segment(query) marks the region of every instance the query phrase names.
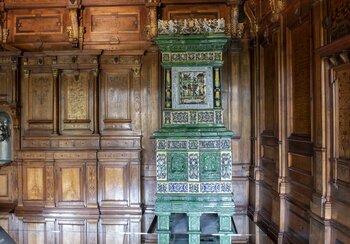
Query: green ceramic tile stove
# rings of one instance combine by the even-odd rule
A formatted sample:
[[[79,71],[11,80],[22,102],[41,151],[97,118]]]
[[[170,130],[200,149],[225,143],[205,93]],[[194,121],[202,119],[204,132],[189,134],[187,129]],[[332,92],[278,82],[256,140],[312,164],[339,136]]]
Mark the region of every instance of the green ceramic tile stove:
[[[221,69],[223,62],[223,51],[229,37],[224,34],[225,25],[223,19],[215,20],[191,20],[167,21],[159,21],[158,26],[159,36],[155,39],[162,53],[162,64],[164,76],[164,104],[161,129],[154,133],[157,141],[156,155],[157,173],[157,185],[156,214],[158,218],[158,243],[163,244],[170,242],[170,236],[169,223],[171,214],[184,213],[188,215],[188,223],[189,243],[193,244],[200,243],[200,216],[204,213],[216,213],[219,218],[219,226],[220,244],[231,244],[232,225],[230,221],[235,209],[232,194],[232,169],[231,140],[233,133],[224,127],[223,120],[223,112],[221,104]]]

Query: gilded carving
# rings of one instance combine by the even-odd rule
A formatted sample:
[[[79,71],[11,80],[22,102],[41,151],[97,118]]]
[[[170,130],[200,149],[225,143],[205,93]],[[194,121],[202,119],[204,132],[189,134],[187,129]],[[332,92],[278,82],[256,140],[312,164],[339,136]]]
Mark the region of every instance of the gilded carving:
[[[66,96],[67,105],[66,118],[70,120],[81,119],[88,119],[88,113],[87,109],[88,105],[88,77],[86,77],[86,73],[82,74],[76,73],[78,74],[74,74],[74,77],[70,76],[65,76],[67,79]]]
[[[131,70],[133,70],[133,74],[134,78],[139,78],[140,76],[140,68],[138,67],[136,67]]]
[[[239,23],[238,16],[239,18],[239,6],[237,5],[232,5],[231,8],[230,22],[230,26],[231,36],[234,38],[241,38],[243,33],[244,27],[244,23]]]
[[[161,34],[171,34],[169,35],[176,34],[217,34],[225,32],[225,21],[222,17],[221,19],[196,19],[162,20],[158,20],[158,33]]]
[[[147,35],[148,39],[152,39],[156,37],[157,35],[157,8],[156,6],[153,6],[149,7],[149,12],[148,16],[149,22],[150,23],[147,27]]]
[[[247,2],[246,0],[243,6],[244,12],[249,22],[250,28],[249,28],[252,35],[255,36],[256,34],[259,30],[259,28],[256,15],[255,8],[256,7],[255,2],[254,0],[248,0]]]
[[[77,9],[72,8],[72,9],[69,10],[69,13],[71,24],[72,25],[67,27],[67,31],[69,39],[69,40],[72,44],[72,45],[76,47],[77,44],[79,39],[79,31],[78,16]]]
[[[286,0],[269,0],[270,5],[272,13],[271,21],[273,22],[277,22],[279,20],[280,14],[283,10],[284,9],[286,4]]]

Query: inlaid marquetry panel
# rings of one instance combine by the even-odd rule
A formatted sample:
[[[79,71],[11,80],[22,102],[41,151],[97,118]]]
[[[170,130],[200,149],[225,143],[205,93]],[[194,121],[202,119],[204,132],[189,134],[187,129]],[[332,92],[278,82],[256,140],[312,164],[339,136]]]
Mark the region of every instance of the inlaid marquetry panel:
[[[134,41],[141,40],[143,35],[142,30],[143,26],[141,22],[146,16],[144,11],[141,7],[135,6],[130,6],[126,7],[86,7],[84,14],[84,18],[86,21],[86,33],[84,38],[87,44],[113,44],[111,45],[131,44],[126,41]]]
[[[350,101],[349,97],[350,91],[350,68],[345,69],[337,71],[336,75],[338,82],[338,117],[339,123],[338,132],[339,154],[339,158],[341,158],[350,160]]]
[[[108,131],[120,131],[131,130],[132,128],[131,114],[134,110],[133,95],[133,84],[132,75],[130,70],[122,70],[118,71],[102,71],[101,78],[101,110],[102,114],[100,122],[100,129],[103,134],[107,134],[111,132]]]
[[[28,200],[42,200],[44,196],[44,188],[43,177],[44,171],[43,173],[43,168],[27,168],[27,184]]]
[[[37,43],[38,46],[41,41],[41,45],[45,42],[57,42],[68,41],[68,36],[66,32],[66,26],[70,25],[68,21],[69,17],[68,15],[69,13],[66,9],[62,8],[49,8],[47,9],[13,9],[8,12],[8,25],[10,30],[9,35],[9,42],[14,42],[19,44],[24,43]]]
[[[62,187],[62,200],[65,201],[73,201],[80,200],[81,198],[81,194],[80,185],[81,185],[80,181],[80,177],[81,173],[80,172],[81,168],[62,168],[61,171],[62,183],[61,181]]]
[[[292,88],[292,105],[291,109],[292,115],[292,133],[303,135],[311,135],[311,101],[310,97],[312,96],[311,89],[311,85],[312,49],[311,41],[312,39],[312,30],[309,17],[306,17],[301,23],[291,27],[288,31],[289,38],[287,39],[289,43],[289,52],[291,56],[290,63],[290,69]]]
[[[29,109],[29,119],[32,121],[39,121],[52,120],[53,116],[52,112],[53,96],[53,79],[51,74],[31,74],[29,81],[29,88],[28,93],[30,94],[28,107]]]
[[[92,72],[88,71],[63,71],[60,78],[62,87],[61,99],[62,103],[61,110],[61,124],[62,132],[66,133],[70,131],[72,133],[79,131],[93,132],[93,105],[94,99],[93,92],[93,81]]]
[[[53,78],[51,73],[39,73],[34,71],[22,78],[22,94],[23,114],[22,119],[24,126],[25,132],[30,133],[34,132],[43,133],[52,133],[53,127],[53,110],[54,96],[53,92],[54,83]]]

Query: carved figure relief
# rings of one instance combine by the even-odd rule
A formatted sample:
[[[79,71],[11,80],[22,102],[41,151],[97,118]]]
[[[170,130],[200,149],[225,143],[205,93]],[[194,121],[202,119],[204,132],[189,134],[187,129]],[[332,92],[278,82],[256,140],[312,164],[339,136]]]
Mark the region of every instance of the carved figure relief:
[[[205,72],[180,72],[179,77],[180,100],[180,104],[202,104],[206,102],[206,76]]]
[[[161,34],[216,34],[225,32],[225,21],[222,17],[221,19],[196,19],[162,20],[158,20],[158,33]]]

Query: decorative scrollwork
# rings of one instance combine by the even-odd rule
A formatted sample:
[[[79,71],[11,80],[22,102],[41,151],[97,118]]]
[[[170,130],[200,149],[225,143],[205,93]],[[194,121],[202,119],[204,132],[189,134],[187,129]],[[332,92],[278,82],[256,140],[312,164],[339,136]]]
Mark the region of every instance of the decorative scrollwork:
[[[10,132],[8,122],[5,118],[5,120],[0,120],[0,142],[4,141],[10,137]]]
[[[198,19],[164,20],[158,20],[158,33],[161,34],[214,34],[225,33],[225,21],[222,17],[221,19]]]

